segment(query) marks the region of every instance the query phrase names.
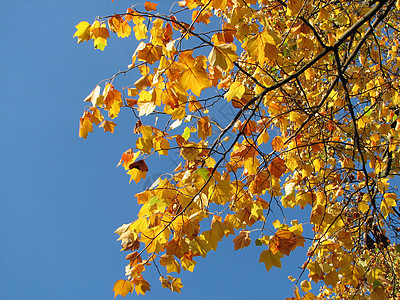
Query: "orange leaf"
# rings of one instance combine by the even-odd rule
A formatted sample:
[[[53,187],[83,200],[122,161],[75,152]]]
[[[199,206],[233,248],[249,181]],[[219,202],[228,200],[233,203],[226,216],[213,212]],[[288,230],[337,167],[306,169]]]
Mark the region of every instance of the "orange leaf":
[[[124,38],[129,36],[131,33],[131,28],[128,24],[121,16],[117,15],[116,15],[112,17],[108,20],[109,27],[112,31],[117,33],[118,37]]]
[[[145,5],[145,9],[148,11],[156,10],[156,8],[158,4],[150,2],[148,2],[146,1],[144,5]]]
[[[292,250],[296,245],[297,244],[295,234],[292,232],[288,230],[278,230],[274,236],[270,239],[269,243],[269,247],[273,254],[276,254],[279,250],[282,254],[289,255]]]
[[[89,132],[93,132],[93,125],[91,119],[91,114],[88,112],[84,112],[83,116],[84,117],[80,118],[79,132],[79,137],[84,137],[82,138],[86,139]]]
[[[279,151],[284,147],[284,143],[283,139],[279,136],[277,136],[272,140],[271,145],[273,149],[273,150],[278,151]]]
[[[277,178],[281,177],[284,172],[285,172],[287,168],[284,160],[278,157],[275,157],[271,162],[268,167],[268,169],[273,176]]]
[[[125,297],[127,294],[132,292],[134,287],[134,285],[131,281],[123,280],[118,280],[114,285],[113,290],[115,293],[114,299],[118,295],[122,295],[122,297]]]
[[[94,41],[94,45],[95,49],[99,49],[103,51],[104,49],[107,44],[107,38],[109,38],[109,32],[105,24],[100,24],[99,21],[96,21],[91,25],[90,30],[90,36]]]
[[[163,55],[161,47],[153,45],[154,44],[141,42],[137,48],[137,56],[139,60],[145,61],[151,65],[152,64],[161,59],[162,55]]]
[[[110,121],[104,120],[99,127],[104,128],[104,131],[107,132],[107,131],[113,133],[114,131],[114,127],[117,125],[112,121]]]

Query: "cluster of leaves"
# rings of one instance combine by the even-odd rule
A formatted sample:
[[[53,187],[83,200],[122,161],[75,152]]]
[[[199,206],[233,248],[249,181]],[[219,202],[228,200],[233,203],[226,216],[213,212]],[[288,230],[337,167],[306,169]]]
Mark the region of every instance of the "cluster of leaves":
[[[399,201],[392,184],[400,170],[400,133],[399,57],[400,1],[248,0],[187,0],[178,2],[179,10],[166,14],[158,13],[156,4],[147,1],[142,12],[135,5],[124,13],[98,18],[92,25],[83,21],[77,25],[78,43],[93,39],[95,48],[104,50],[110,30],[122,38],[132,36],[139,42],[127,70],[114,75],[106,84],[102,94],[99,84],[84,101],[90,102],[80,121],[79,135],[85,139],[95,124],[112,133],[116,124],[108,119],[116,119],[122,107],[131,110],[135,119],[136,144],[123,153],[120,163],[135,182],[145,178],[149,169],[145,161],[156,154],[167,156],[178,151],[181,163],[171,172],[157,179],[150,188],[136,195],[140,210],[136,220],[117,229],[122,248],[127,254],[126,280],[117,280],[114,292],[123,296],[134,290],[140,295],[150,290],[150,284],[142,277],[147,265],[156,264],[162,287],[178,292],[183,286],[179,278],[164,274],[159,265],[168,273],[194,270],[197,256],[205,257],[225,236],[234,235],[234,250],[247,248],[253,239],[263,249],[259,259],[269,271],[273,266],[281,267],[281,258],[290,255],[295,248],[309,242],[309,251],[295,282],[293,299],[339,298],[376,299],[395,298],[400,288],[400,268],[398,256]],[[112,85],[116,76],[138,69],[140,78],[121,92]],[[284,213],[290,209],[302,210],[303,220],[288,220]],[[229,106],[236,112],[227,122],[215,111]],[[312,294],[312,282],[323,286]],[[310,279],[299,282],[306,271]],[[282,211],[282,220],[274,219]]]

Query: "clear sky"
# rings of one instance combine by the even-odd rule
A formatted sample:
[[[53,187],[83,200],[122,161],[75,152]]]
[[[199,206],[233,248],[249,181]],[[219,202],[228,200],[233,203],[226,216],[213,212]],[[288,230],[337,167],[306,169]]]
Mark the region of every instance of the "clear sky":
[[[98,82],[125,68],[138,43],[133,39],[121,39],[111,38],[104,52],[94,49],[92,43],[77,44],[73,36],[76,24],[84,20],[92,23],[96,17],[125,11],[134,2],[121,0],[38,1],[0,0],[1,49],[1,70],[0,74],[2,111],[0,119],[1,148],[0,215],[0,299],[113,299],[112,286],[117,279],[124,279],[125,253],[120,252],[120,246],[114,230],[121,225],[134,220],[139,208],[133,195],[142,190],[143,184],[129,184],[129,177],[122,168],[115,168],[123,151],[132,147],[135,137],[132,133],[133,124],[129,114],[122,115],[113,135],[98,129],[85,140],[78,138],[78,123],[84,107],[83,100]],[[281,299],[292,296],[292,284],[288,279],[288,267],[296,277],[303,262],[287,258],[282,259],[284,270],[273,269],[268,273],[258,261],[262,247],[251,246],[241,251],[234,251],[231,239],[220,243],[218,251],[209,253],[206,260],[199,258],[194,273],[186,272],[174,276],[181,277],[184,285],[181,295],[162,288],[154,267],[148,267],[144,275],[151,285],[151,292],[144,297],[131,294],[124,298],[167,299]],[[149,176],[167,172],[172,165],[167,161],[164,165],[150,166]],[[169,7],[173,1],[160,1],[161,7]],[[297,248],[295,254],[305,251]]]

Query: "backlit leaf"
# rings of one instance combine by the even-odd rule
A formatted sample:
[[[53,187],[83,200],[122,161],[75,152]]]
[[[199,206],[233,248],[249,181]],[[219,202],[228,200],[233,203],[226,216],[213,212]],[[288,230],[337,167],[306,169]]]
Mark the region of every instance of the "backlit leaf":
[[[260,256],[259,263],[264,262],[265,266],[265,267],[267,270],[268,271],[274,266],[281,268],[281,263],[280,259],[285,256],[282,253],[278,252],[274,254],[271,250],[265,250],[261,252]]]
[[[134,285],[131,281],[125,280],[118,280],[114,285],[113,290],[115,294],[114,299],[115,297],[116,299],[117,295],[122,295],[120,296],[125,297],[127,294],[132,292],[133,291]]]

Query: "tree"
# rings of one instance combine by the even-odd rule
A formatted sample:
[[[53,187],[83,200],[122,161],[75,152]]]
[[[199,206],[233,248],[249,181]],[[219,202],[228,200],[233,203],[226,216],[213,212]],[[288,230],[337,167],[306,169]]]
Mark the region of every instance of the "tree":
[[[400,1],[248,0],[187,0],[178,2],[167,13],[157,12],[157,4],[149,2],[131,7],[124,13],[97,18],[94,23],[82,22],[76,25],[78,42],[93,40],[95,48],[103,50],[111,32],[122,38],[132,37],[139,41],[127,70],[119,72],[107,80],[102,92],[99,83],[85,100],[89,102],[80,121],[79,135],[85,139],[95,124],[113,133],[120,108],[132,110],[135,126],[136,144],[122,154],[120,164],[135,183],[145,178],[149,168],[146,162],[151,157],[176,157],[176,168],[161,176],[148,188],[135,196],[141,208],[136,219],[116,229],[128,262],[125,279],[116,281],[114,288],[115,294],[124,296],[130,292],[144,294],[151,289],[143,274],[147,265],[156,264],[162,286],[178,293],[183,286],[179,278],[164,274],[184,270],[193,271],[199,256],[205,257],[225,236],[234,235],[234,249],[243,249],[253,242],[261,248],[259,260],[266,268],[281,267],[280,258],[290,255],[297,246],[309,247],[301,272],[296,278],[293,299],[335,298],[378,299],[395,298],[400,288],[399,243],[399,211],[395,183],[400,171],[399,135],[400,121],[399,66]],[[116,77],[135,70],[141,72],[137,80],[122,89],[112,85]],[[290,220],[284,214],[289,210],[300,210],[298,219]],[[231,119],[225,120],[217,110],[234,110]],[[320,290],[311,292],[312,282],[321,286]]]

